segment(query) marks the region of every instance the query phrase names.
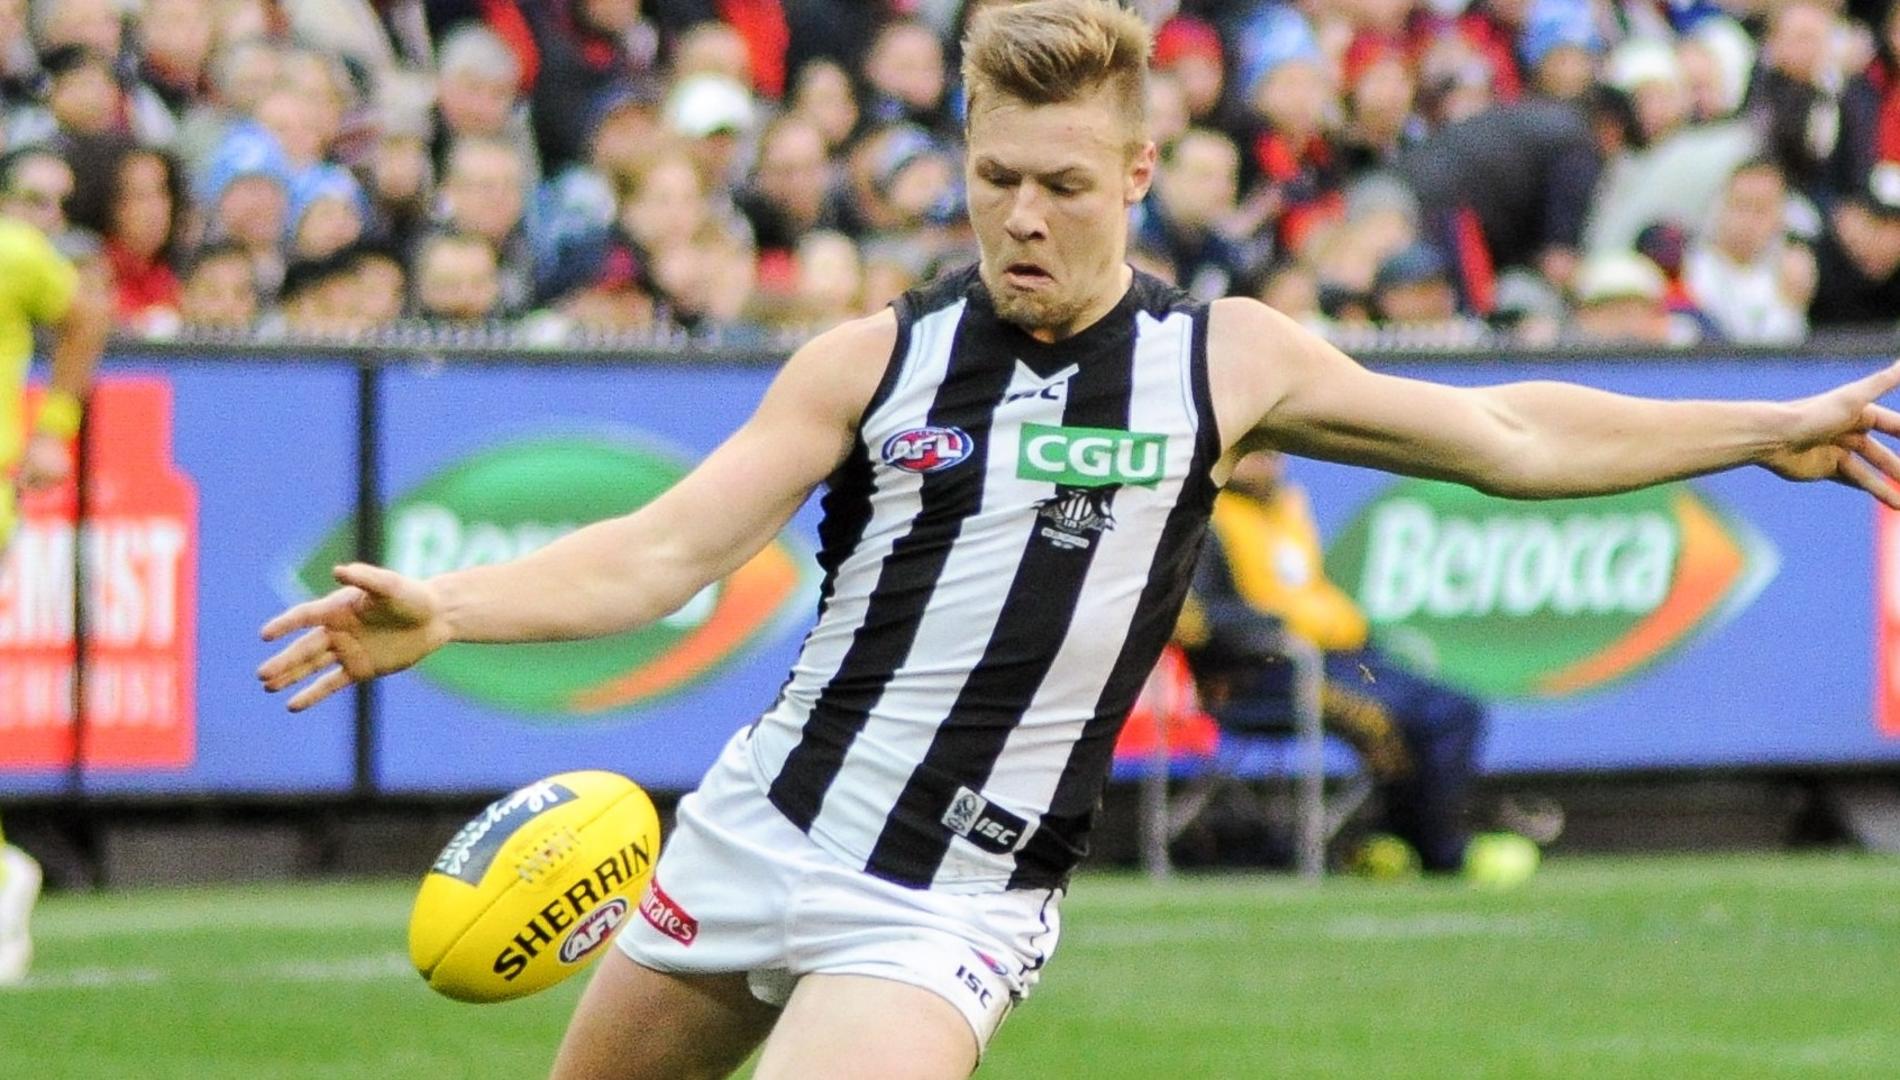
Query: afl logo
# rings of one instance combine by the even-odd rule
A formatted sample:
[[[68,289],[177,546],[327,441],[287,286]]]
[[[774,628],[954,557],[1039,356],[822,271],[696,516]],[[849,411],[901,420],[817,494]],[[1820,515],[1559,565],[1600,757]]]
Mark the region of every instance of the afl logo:
[[[927,426],[905,430],[892,436],[883,444],[882,457],[886,464],[910,472],[924,474],[938,472],[961,463],[971,454],[974,444],[972,438],[960,428]]]

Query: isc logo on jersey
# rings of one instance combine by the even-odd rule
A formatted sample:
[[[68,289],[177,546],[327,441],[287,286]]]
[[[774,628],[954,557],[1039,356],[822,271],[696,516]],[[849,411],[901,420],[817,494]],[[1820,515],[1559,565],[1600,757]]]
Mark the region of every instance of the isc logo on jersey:
[[[483,1002],[517,998],[558,983],[581,969],[627,920],[651,873],[659,848],[659,821],[649,798],[634,782],[610,772],[584,771],[561,774],[530,785],[490,805],[457,833],[434,863],[420,888],[410,923],[409,948],[412,962],[434,990],[459,1000]]]
[[[924,474],[938,472],[956,465],[967,459],[973,451],[975,441],[960,428],[950,427],[926,426],[901,431],[887,439],[880,453],[885,464],[910,472]]]

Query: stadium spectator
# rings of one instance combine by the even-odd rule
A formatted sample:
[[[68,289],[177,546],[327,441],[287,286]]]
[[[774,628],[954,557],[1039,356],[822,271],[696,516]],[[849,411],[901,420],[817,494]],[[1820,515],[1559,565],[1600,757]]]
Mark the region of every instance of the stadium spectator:
[[[517,97],[523,74],[520,60],[497,34],[480,23],[467,23],[455,28],[438,48],[437,98],[431,141],[432,158],[438,170],[445,172],[450,149],[466,138],[501,139],[515,149],[531,178],[537,170],[534,143],[525,105]]]
[[[1371,306],[1375,320],[1385,324],[1408,327],[1441,326],[1453,323],[1458,318],[1458,298],[1453,285],[1449,261],[1434,247],[1423,243],[1415,243],[1384,259],[1373,280]]]
[[[551,0],[523,7],[540,63],[530,100],[533,126],[542,169],[552,174],[585,156],[589,105],[614,81],[651,73],[657,60],[658,38],[655,29],[641,17],[639,4],[628,0]]]
[[[450,153],[440,190],[439,227],[483,239],[498,258],[499,307],[487,314],[506,316],[527,312],[534,295],[534,256],[524,217],[528,182],[521,159],[513,147],[498,138],[470,137],[456,144]]]
[[[800,327],[827,325],[865,314],[863,267],[857,247],[844,234],[826,230],[813,230],[799,240],[794,259],[794,306],[786,323]]]
[[[829,224],[831,190],[834,180],[822,133],[815,126],[795,115],[776,120],[762,135],[751,181],[735,195],[735,205],[747,220],[760,255],[762,283],[771,289],[783,286],[789,276],[793,253],[807,234]]]
[[[1893,326],[1900,309],[1900,163],[1886,162],[1871,171],[1864,187],[1839,203],[1831,213],[1826,231],[1817,242],[1818,282],[1809,317],[1816,326]]]
[[[1789,238],[1787,226],[1789,194],[1785,178],[1776,162],[1765,158],[1746,163],[1731,175],[1711,224],[1686,253],[1683,276],[1690,295],[1725,339],[1745,343],[1788,343],[1800,341],[1807,333],[1806,311],[1815,291],[1817,270],[1813,252],[1806,246]]]
[[[467,233],[439,232],[425,237],[417,253],[413,270],[416,310],[419,317],[453,323],[485,322],[502,315],[502,274],[494,246],[483,236]],[[355,296],[356,278],[351,274],[351,295]]]
[[[1343,167],[1332,139],[1333,109],[1318,41],[1303,15],[1293,8],[1271,5],[1260,8],[1245,21],[1237,82],[1245,100],[1251,130],[1244,145],[1250,198],[1264,199],[1269,207],[1273,240],[1279,250],[1293,255],[1301,251],[1316,226],[1340,216]]]
[[[798,71],[791,112],[813,124],[825,138],[828,151],[837,153],[859,132],[861,114],[850,78],[843,68],[831,60],[819,59],[808,63]]]
[[[1736,167],[1760,152],[1760,140],[1750,124],[1735,120],[1692,124],[1688,89],[1675,50],[1662,41],[1636,38],[1618,47],[1610,56],[1605,80],[1612,91],[1626,96],[1635,121],[1626,138],[1609,156],[1594,195],[1584,238],[1586,252],[1628,250],[1646,227],[1666,223],[1690,228],[1700,224]]]
[[[757,118],[756,106],[745,84],[721,75],[699,73],[678,82],[668,97],[663,112],[666,127],[683,140],[697,168],[723,198],[744,181],[742,149],[753,133]]]
[[[69,228],[65,207],[73,196],[75,181],[71,166],[56,152],[45,146],[28,146],[10,152],[0,159],[0,214],[32,224],[57,245]]]
[[[174,159],[157,150],[95,142],[77,160],[85,163],[74,169],[77,182],[71,205],[72,221],[101,237],[116,317],[137,327],[170,325],[176,318],[180,288],[172,263],[179,246],[179,234],[186,210],[182,172]]]
[[[865,57],[862,75],[866,93],[863,108],[866,120],[873,125],[905,123],[918,125],[942,140],[954,140],[959,136],[958,119],[950,107],[943,46],[935,32],[921,20],[901,18],[886,23],[875,36]]]
[[[139,20],[137,76],[165,111],[175,132],[198,102],[209,95],[214,43],[214,27],[209,0],[144,0]]]
[[[1341,137],[1348,167],[1353,173],[1392,166],[1404,148],[1424,138],[1425,124],[1414,112],[1416,81],[1410,58],[1400,46],[1375,37],[1364,37],[1355,40],[1343,58],[1347,125]]]
[[[404,317],[408,291],[406,271],[395,249],[384,245],[364,244],[350,249],[351,264],[357,279],[363,320],[368,328],[383,328]]]
[[[1216,28],[1206,21],[1190,16],[1176,16],[1163,25],[1157,33],[1154,45],[1154,73],[1168,76],[1180,87],[1186,112],[1191,123],[1207,125],[1217,123],[1225,86],[1224,49]]]
[[[1573,104],[1532,98],[1513,104],[1497,105],[1469,119],[1443,127],[1403,155],[1398,168],[1420,200],[1422,231],[1453,259],[1465,308],[1483,316],[1493,307],[1496,274],[1518,267],[1530,268],[1562,287],[1573,273],[1592,191],[1601,168],[1598,142],[1584,111]]]
[[[1791,0],[1770,10],[1760,55],[1761,63],[1750,91],[1748,105],[1768,131],[1768,150],[1782,167],[1793,187],[1824,208],[1853,185],[1837,171],[1842,125],[1840,94],[1846,74],[1839,69],[1833,41],[1838,18],[1833,8],[1817,0]]]
[[[1516,101],[1521,80],[1511,49],[1497,47],[1515,38],[1531,90],[1554,100],[1581,100],[1595,84],[1604,41],[1591,5],[1577,0],[1512,0],[1486,3],[1475,19],[1469,13],[1458,25],[1494,65],[1501,101]]]
[[[235,243],[226,242],[202,248],[186,274],[181,291],[179,313],[183,326],[197,329],[236,332],[248,329],[256,323],[260,307],[254,267],[247,251]]]
[[[360,332],[367,327],[360,305],[360,289],[350,253],[338,252],[321,258],[295,261],[286,268],[280,295],[280,308],[275,318],[266,322],[263,332],[312,337],[342,337]]]
[[[356,244],[364,236],[367,207],[361,187],[348,171],[332,164],[305,170],[292,185],[287,216],[287,247],[291,259],[312,259],[325,257]]]
[[[1667,283],[1663,273],[1651,260],[1633,252],[1606,252],[1587,256],[1577,268],[1574,290],[1577,308],[1569,330],[1578,341],[1636,347],[1665,347],[1692,344],[1698,335],[1694,321],[1672,313],[1667,305]]]
[[[1238,150],[1223,133],[1197,128],[1182,137],[1164,161],[1152,192],[1138,209],[1133,233],[1136,243],[1156,253],[1170,265],[1170,277],[1193,296],[1209,300],[1252,290],[1270,251],[1240,219],[1237,203],[1240,163]]]

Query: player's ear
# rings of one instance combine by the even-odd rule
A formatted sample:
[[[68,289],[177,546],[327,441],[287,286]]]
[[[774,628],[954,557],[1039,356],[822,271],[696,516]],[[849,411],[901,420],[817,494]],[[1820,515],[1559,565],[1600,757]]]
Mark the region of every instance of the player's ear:
[[[1124,200],[1127,206],[1133,207],[1144,199],[1152,185],[1157,165],[1157,147],[1151,140],[1144,140],[1139,149],[1134,152],[1126,176]]]

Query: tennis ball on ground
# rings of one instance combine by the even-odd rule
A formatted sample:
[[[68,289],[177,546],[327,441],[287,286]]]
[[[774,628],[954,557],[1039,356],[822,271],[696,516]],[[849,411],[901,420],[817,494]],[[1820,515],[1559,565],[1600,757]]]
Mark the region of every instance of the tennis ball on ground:
[[[1472,837],[1467,846],[1463,870],[1466,879],[1476,886],[1494,889],[1508,889],[1521,885],[1536,873],[1541,857],[1540,849],[1532,841],[1514,833],[1488,833]]]

